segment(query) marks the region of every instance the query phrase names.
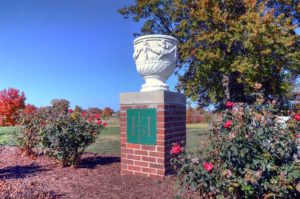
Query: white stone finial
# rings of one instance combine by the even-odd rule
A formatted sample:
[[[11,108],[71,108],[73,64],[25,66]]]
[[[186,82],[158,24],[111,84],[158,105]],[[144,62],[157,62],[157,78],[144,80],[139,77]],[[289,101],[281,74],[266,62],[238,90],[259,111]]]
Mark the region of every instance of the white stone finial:
[[[141,90],[142,92],[146,91],[163,90],[169,90],[169,86],[165,82],[170,76],[173,72],[176,66],[177,56],[177,47],[178,41],[176,38],[166,35],[147,35],[136,38],[133,43],[134,45],[134,52],[133,57],[135,61],[138,73],[145,79],[145,84],[143,84]]]

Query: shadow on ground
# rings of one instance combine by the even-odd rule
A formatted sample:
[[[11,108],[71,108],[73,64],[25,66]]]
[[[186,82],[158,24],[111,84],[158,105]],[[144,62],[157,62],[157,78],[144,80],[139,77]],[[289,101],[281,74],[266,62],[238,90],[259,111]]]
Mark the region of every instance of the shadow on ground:
[[[34,175],[38,173],[46,170],[41,168],[41,166],[32,164],[31,165],[21,166],[17,165],[12,167],[5,167],[7,168],[0,169],[0,179],[9,179],[13,178],[17,179],[19,178],[23,178],[29,175]]]
[[[104,165],[114,163],[120,162],[120,157],[115,157],[107,156],[103,157],[99,156],[94,156],[96,157],[91,157],[83,158],[79,166],[79,168],[94,168],[98,165]]]

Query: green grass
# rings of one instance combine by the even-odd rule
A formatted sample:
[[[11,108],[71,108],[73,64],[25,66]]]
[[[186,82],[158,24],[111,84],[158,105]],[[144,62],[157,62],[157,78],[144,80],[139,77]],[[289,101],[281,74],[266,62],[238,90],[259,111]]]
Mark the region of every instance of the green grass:
[[[15,145],[16,143],[14,139],[13,133],[14,135],[14,133],[17,129],[17,127],[0,127],[0,145]]]
[[[91,152],[99,154],[111,154],[120,155],[120,127],[112,125],[103,130],[103,131],[97,139],[95,143],[90,146],[86,149],[87,152]],[[207,138],[208,124],[187,124],[187,150],[194,152],[201,149],[201,142],[205,142]],[[13,131],[17,128],[13,127],[0,127],[0,145],[15,145],[13,138]]]
[[[205,142],[207,138],[209,125],[206,123],[201,123],[199,124],[188,124],[187,127],[187,150],[191,151],[192,152],[197,152],[195,151],[200,150],[203,148],[201,143]]]
[[[100,154],[114,154],[119,155],[120,153],[120,128],[116,126],[117,127],[113,126],[114,127],[109,127],[103,130],[103,131],[98,138],[95,143],[89,146],[86,150],[86,151]]]

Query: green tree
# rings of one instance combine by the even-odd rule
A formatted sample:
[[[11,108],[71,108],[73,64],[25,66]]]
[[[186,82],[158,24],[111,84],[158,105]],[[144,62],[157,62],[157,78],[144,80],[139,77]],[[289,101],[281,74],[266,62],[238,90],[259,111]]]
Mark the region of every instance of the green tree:
[[[263,93],[265,98],[272,97],[284,98],[289,95],[295,80],[300,75],[300,40],[294,30],[299,26],[300,0],[283,1],[279,0],[205,0],[198,1],[192,0],[137,0],[134,5],[118,10],[125,18],[132,17],[135,22],[143,21],[142,34],[162,33],[171,35],[179,39],[179,55],[178,68],[185,72],[179,76],[178,89],[184,91],[186,95],[203,106],[211,104],[218,105],[221,101],[230,100],[241,102],[250,102],[254,101],[253,93],[257,91],[257,83],[262,85],[259,91]]]

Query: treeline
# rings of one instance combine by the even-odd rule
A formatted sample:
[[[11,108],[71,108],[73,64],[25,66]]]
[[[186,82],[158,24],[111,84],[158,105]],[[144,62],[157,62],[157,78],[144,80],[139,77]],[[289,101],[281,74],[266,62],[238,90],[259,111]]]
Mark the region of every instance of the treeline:
[[[205,109],[194,108],[190,106],[188,106],[186,112],[186,123],[207,123],[211,121],[212,119],[212,113],[204,110]]]
[[[13,126],[17,125],[20,118],[21,113],[26,114],[30,114],[35,112],[41,109],[48,109],[50,106],[42,107],[37,107],[31,104],[26,104],[26,98],[24,92],[20,92],[18,89],[12,88],[7,88],[9,89],[4,89],[0,91],[0,126]],[[84,109],[79,106],[75,106],[74,111],[86,112],[87,113],[96,114],[104,119],[106,119],[113,115],[114,110],[109,107],[104,107],[106,108],[101,109],[97,107],[93,107],[86,109]],[[58,112],[69,112],[70,103],[67,99],[53,99],[51,102],[51,107]]]

